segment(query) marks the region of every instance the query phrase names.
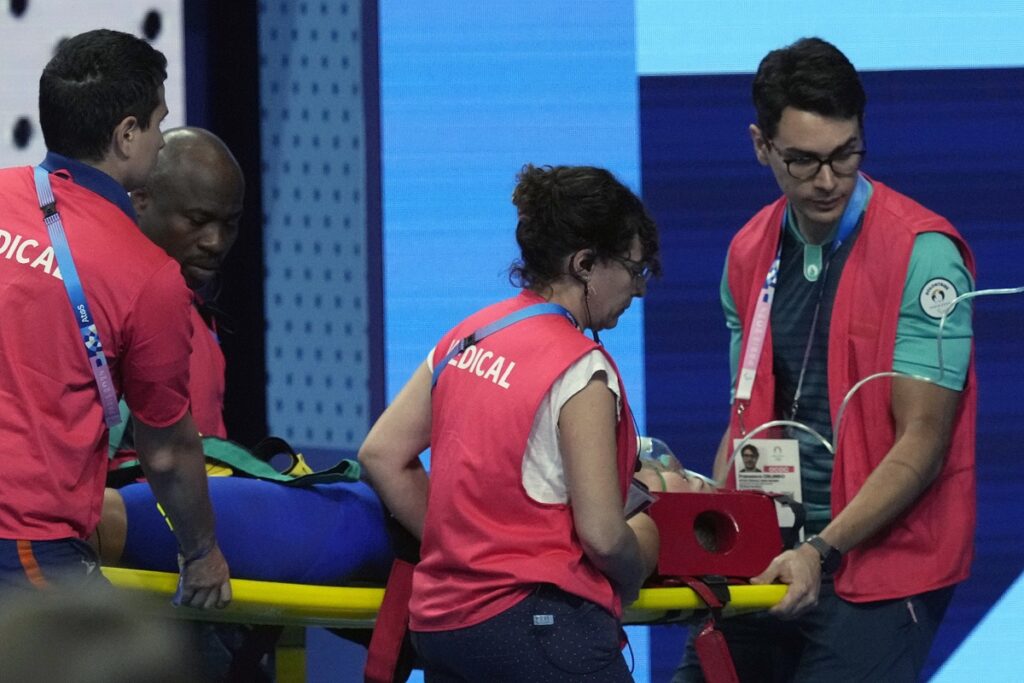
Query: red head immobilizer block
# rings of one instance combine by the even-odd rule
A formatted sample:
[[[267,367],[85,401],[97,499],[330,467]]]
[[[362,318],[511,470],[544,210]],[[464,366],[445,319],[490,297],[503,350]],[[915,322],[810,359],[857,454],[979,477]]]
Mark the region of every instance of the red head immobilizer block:
[[[773,498],[759,492],[743,491],[718,491],[713,493],[659,493],[649,512],[658,527],[660,535],[660,549],[657,572],[663,576],[686,576],[719,575],[732,578],[749,578],[762,572],[774,557],[782,551],[782,541]]]

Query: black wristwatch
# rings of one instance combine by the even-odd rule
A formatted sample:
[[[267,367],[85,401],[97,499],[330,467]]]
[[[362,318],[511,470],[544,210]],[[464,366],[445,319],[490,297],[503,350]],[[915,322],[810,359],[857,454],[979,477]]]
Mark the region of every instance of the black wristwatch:
[[[820,554],[821,571],[824,576],[829,576],[835,573],[840,566],[842,558],[842,553],[832,546],[819,536],[811,536],[804,542],[812,547]]]

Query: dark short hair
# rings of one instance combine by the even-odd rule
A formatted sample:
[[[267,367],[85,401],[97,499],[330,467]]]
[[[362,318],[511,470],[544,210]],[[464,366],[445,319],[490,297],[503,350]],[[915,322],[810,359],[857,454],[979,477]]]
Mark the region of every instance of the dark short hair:
[[[160,102],[159,90],[166,77],[166,57],[145,41],[130,34],[104,29],[100,29],[80,34],[63,41],[43,71],[39,87],[39,103],[40,125],[48,150],[76,159],[95,160],[102,159],[110,148],[112,131],[125,117],[134,116],[143,130],[148,128],[152,114]]]
[[[659,245],[657,227],[645,210],[639,198],[606,169],[587,166],[534,166],[528,163],[518,175],[512,201],[519,211],[516,235],[521,257],[510,267],[510,278],[514,285],[533,288],[545,286],[565,274],[563,265],[565,257],[583,249],[593,249],[598,259],[608,259],[626,253],[634,236],[639,238],[644,262],[654,274],[660,274]]]
[[[759,457],[759,449],[752,444],[748,443],[742,447],[740,452],[741,456],[749,450],[753,451],[753,455],[756,457]]]
[[[788,106],[830,118],[847,119],[855,117],[862,128],[866,101],[866,95],[856,70],[844,54],[829,42],[815,37],[801,39],[786,47],[772,51],[762,59],[753,82],[752,93],[759,127],[766,138],[774,137],[783,111]]]

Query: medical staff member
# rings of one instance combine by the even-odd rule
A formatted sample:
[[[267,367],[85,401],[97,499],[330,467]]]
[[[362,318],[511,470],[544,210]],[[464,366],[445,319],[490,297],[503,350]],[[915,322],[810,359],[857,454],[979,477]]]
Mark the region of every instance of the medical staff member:
[[[854,66],[835,46],[818,38],[805,38],[765,56],[752,82],[757,121],[748,128],[757,161],[771,171],[783,196],[757,213],[732,239],[722,282],[722,302],[732,334],[734,396],[730,423],[716,458],[716,477],[735,481],[735,468],[726,466],[735,441],[769,420],[784,418],[805,424],[835,444],[835,455],[804,431],[793,428],[780,435],[797,441],[808,540],[781,554],[752,583],[789,583],[787,596],[765,616],[756,615],[722,622],[741,680],[917,681],[956,584],[967,577],[973,553],[976,394],[971,352],[971,307],[964,301],[951,308],[953,298],[973,288],[973,257],[963,238],[947,220],[859,170],[868,148],[864,125],[866,96]],[[895,371],[903,374],[867,382],[848,404],[840,424],[836,424],[842,400],[857,382],[874,374]],[[691,646],[674,681],[702,680]],[[948,314],[940,363],[936,343],[941,317]]]
[[[223,416],[226,360],[221,349],[213,301],[216,297],[221,266],[237,238],[245,191],[244,176],[235,157],[222,140],[210,131],[195,127],[182,127],[163,132],[164,145],[145,184],[130,193],[141,231],[178,263],[186,283],[195,294],[191,311],[191,346],[189,384],[192,417],[201,435],[228,438]],[[112,432],[111,470],[115,470],[138,457],[134,450],[134,427],[130,418],[122,430]],[[211,465],[208,469],[224,474],[227,470]]]
[[[222,140],[210,131],[194,127],[170,129],[163,134],[165,144],[145,185],[132,191],[131,196],[141,230],[179,264],[186,283],[197,295],[192,311],[192,348],[190,380],[193,416],[202,435],[227,438],[223,417],[225,359],[218,340],[214,316],[203,304],[216,296],[216,283],[224,260],[237,239],[245,191],[244,176],[235,157]]]
[[[638,198],[606,170],[590,167],[526,167],[521,171],[512,199],[518,210],[516,237],[522,254],[510,271],[522,293],[473,313],[444,336],[372,429],[358,453],[368,478],[397,519],[423,542],[414,575],[410,612],[413,640],[430,680],[632,680],[620,650],[619,617],[654,567],[658,533],[646,514],[625,518],[624,499],[637,457],[637,440],[625,390],[613,360],[597,341],[598,331],[614,327],[633,299],[644,294],[648,275],[659,270],[657,229]],[[418,457],[429,445],[432,454],[429,478]]]
[[[197,607],[224,606],[231,598],[228,568],[216,541],[199,436],[189,413],[190,295],[176,263],[139,231],[127,191],[143,185],[163,144],[160,123],[168,111],[164,100],[165,58],[145,41],[121,32],[97,29],[63,41],[40,77],[40,123],[49,153],[39,167],[0,170],[0,302],[6,322],[0,326],[0,391],[5,407],[0,418],[0,445],[5,455],[0,466],[0,581],[5,585],[44,587],[55,583],[98,581],[98,557],[86,543],[100,515],[106,471],[108,427],[118,422],[117,398],[122,393],[136,418],[136,443],[145,472],[176,532],[182,557],[180,602]]]

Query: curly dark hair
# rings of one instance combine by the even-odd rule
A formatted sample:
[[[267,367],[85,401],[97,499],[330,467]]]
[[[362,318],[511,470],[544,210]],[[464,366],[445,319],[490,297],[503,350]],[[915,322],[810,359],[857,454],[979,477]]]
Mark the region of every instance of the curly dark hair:
[[[763,135],[770,139],[775,135],[783,111],[787,106],[832,118],[847,119],[856,117],[862,129],[867,97],[855,68],[843,53],[830,43],[817,37],[806,37],[786,47],[772,51],[763,58],[753,81],[752,92],[759,127]]]
[[[51,151],[79,160],[101,160],[108,151],[114,129],[125,117],[134,116],[142,130],[147,130],[152,115],[160,102],[159,90],[166,78],[166,57],[143,40],[130,34],[104,29],[81,33],[63,41],[41,75],[39,86],[39,103],[40,125],[47,148]]]
[[[638,197],[605,169],[588,166],[536,166],[527,163],[518,175],[512,201],[519,211],[516,236],[521,256],[510,266],[510,280],[518,287],[535,288],[546,286],[564,274],[564,259],[580,249],[593,249],[598,260],[606,260],[626,253],[634,236],[639,238],[645,265],[656,275],[660,274],[659,245],[657,226],[647,213]]]

